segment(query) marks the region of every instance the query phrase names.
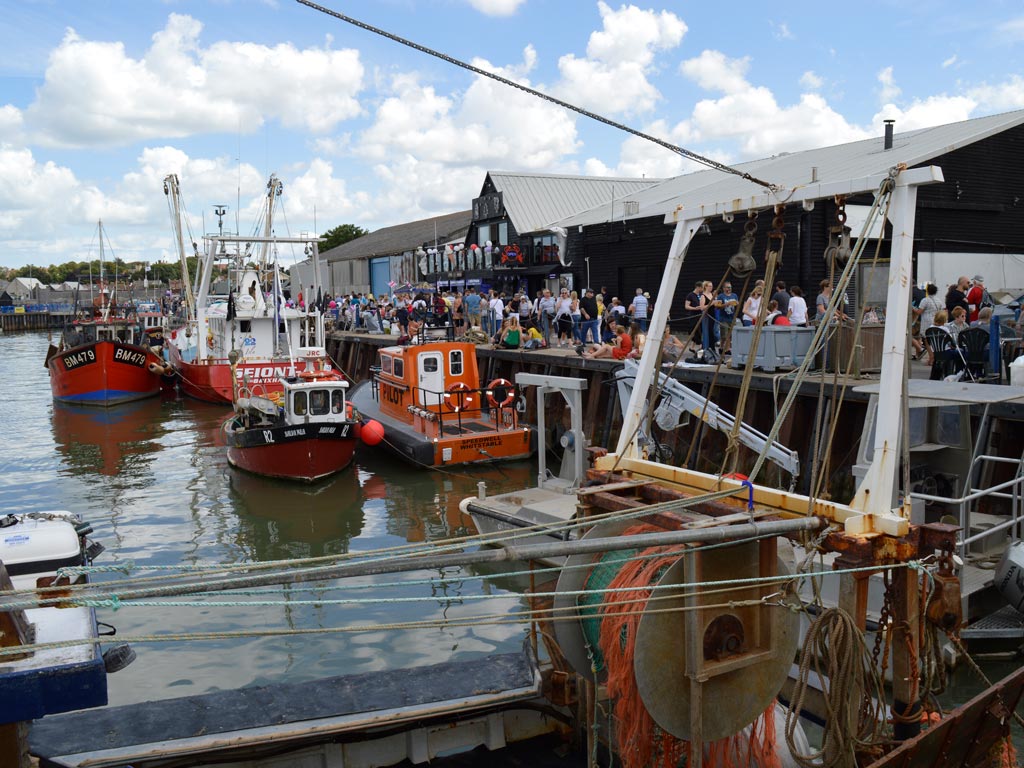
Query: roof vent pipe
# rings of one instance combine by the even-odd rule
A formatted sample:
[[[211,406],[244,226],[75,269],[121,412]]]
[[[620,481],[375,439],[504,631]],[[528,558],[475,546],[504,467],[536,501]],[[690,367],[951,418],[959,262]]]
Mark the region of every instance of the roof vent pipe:
[[[893,146],[894,124],[895,120],[891,119],[884,120],[885,125],[884,144],[884,150],[890,150]]]

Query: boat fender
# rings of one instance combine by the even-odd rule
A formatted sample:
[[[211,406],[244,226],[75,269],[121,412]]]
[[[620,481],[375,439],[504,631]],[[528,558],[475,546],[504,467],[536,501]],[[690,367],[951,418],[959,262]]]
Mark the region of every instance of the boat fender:
[[[454,382],[444,394],[443,398],[446,406],[456,413],[460,412],[471,406],[473,402],[472,390],[469,386],[462,382]]]
[[[376,446],[385,438],[385,430],[380,422],[371,419],[363,423],[360,430],[360,437],[366,446]]]
[[[154,361],[150,361],[147,367],[150,373],[156,375],[163,375],[166,373],[165,366],[161,363]]]
[[[515,393],[513,384],[505,378],[496,378],[490,382],[487,388],[487,395],[489,403],[494,407],[499,408],[505,408],[512,404],[515,398]]]
[[[527,410],[527,402],[525,394],[521,394],[516,401],[515,408],[517,412],[521,414],[525,414]]]

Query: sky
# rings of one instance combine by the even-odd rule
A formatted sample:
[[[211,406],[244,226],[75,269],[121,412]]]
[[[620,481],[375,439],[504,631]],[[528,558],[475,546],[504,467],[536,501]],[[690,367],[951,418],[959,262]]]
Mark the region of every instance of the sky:
[[[177,173],[193,238],[217,228],[213,205],[229,207],[224,229],[251,232],[271,172],[284,182],[275,234],[296,236],[350,223],[370,230],[469,208],[489,170],[663,178],[696,169],[694,165],[668,150],[388,40],[290,0],[0,0],[0,268],[97,258],[96,221],[101,219],[115,255],[129,262],[177,260],[163,178]],[[785,3],[616,2],[605,0],[321,0],[322,5],[722,162],[731,163],[881,135],[883,119],[895,118],[896,132],[1024,108],[1024,6],[1017,0],[966,3],[947,0],[865,0],[855,5],[791,0]]]

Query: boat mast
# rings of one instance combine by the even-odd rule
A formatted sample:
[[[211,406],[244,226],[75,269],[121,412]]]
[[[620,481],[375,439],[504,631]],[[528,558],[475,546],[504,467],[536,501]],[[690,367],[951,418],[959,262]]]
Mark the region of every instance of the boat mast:
[[[271,262],[271,243],[269,239],[273,237],[273,220],[275,200],[283,194],[283,183],[272,173],[267,183],[267,192],[266,213],[263,236],[266,240],[262,244],[258,270],[261,277],[269,273],[269,266]]]
[[[100,287],[99,296],[100,296],[101,320],[105,323],[109,318],[110,298],[106,291],[104,271],[104,233],[101,218],[98,222],[99,252],[100,262],[99,268],[100,272],[99,282]]]
[[[164,191],[171,209],[171,220],[174,232],[181,268],[181,273],[186,313],[186,323],[192,323],[195,318],[195,297],[190,278],[181,219],[181,205],[179,180],[176,174],[170,174],[164,178]]]

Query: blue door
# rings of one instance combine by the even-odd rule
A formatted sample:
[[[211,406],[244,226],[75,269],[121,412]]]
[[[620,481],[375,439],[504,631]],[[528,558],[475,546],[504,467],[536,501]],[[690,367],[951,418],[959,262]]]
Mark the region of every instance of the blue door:
[[[390,289],[388,285],[391,279],[390,274],[390,259],[386,257],[371,259],[370,264],[370,280],[371,290],[374,295],[379,297],[382,294],[390,294]]]

